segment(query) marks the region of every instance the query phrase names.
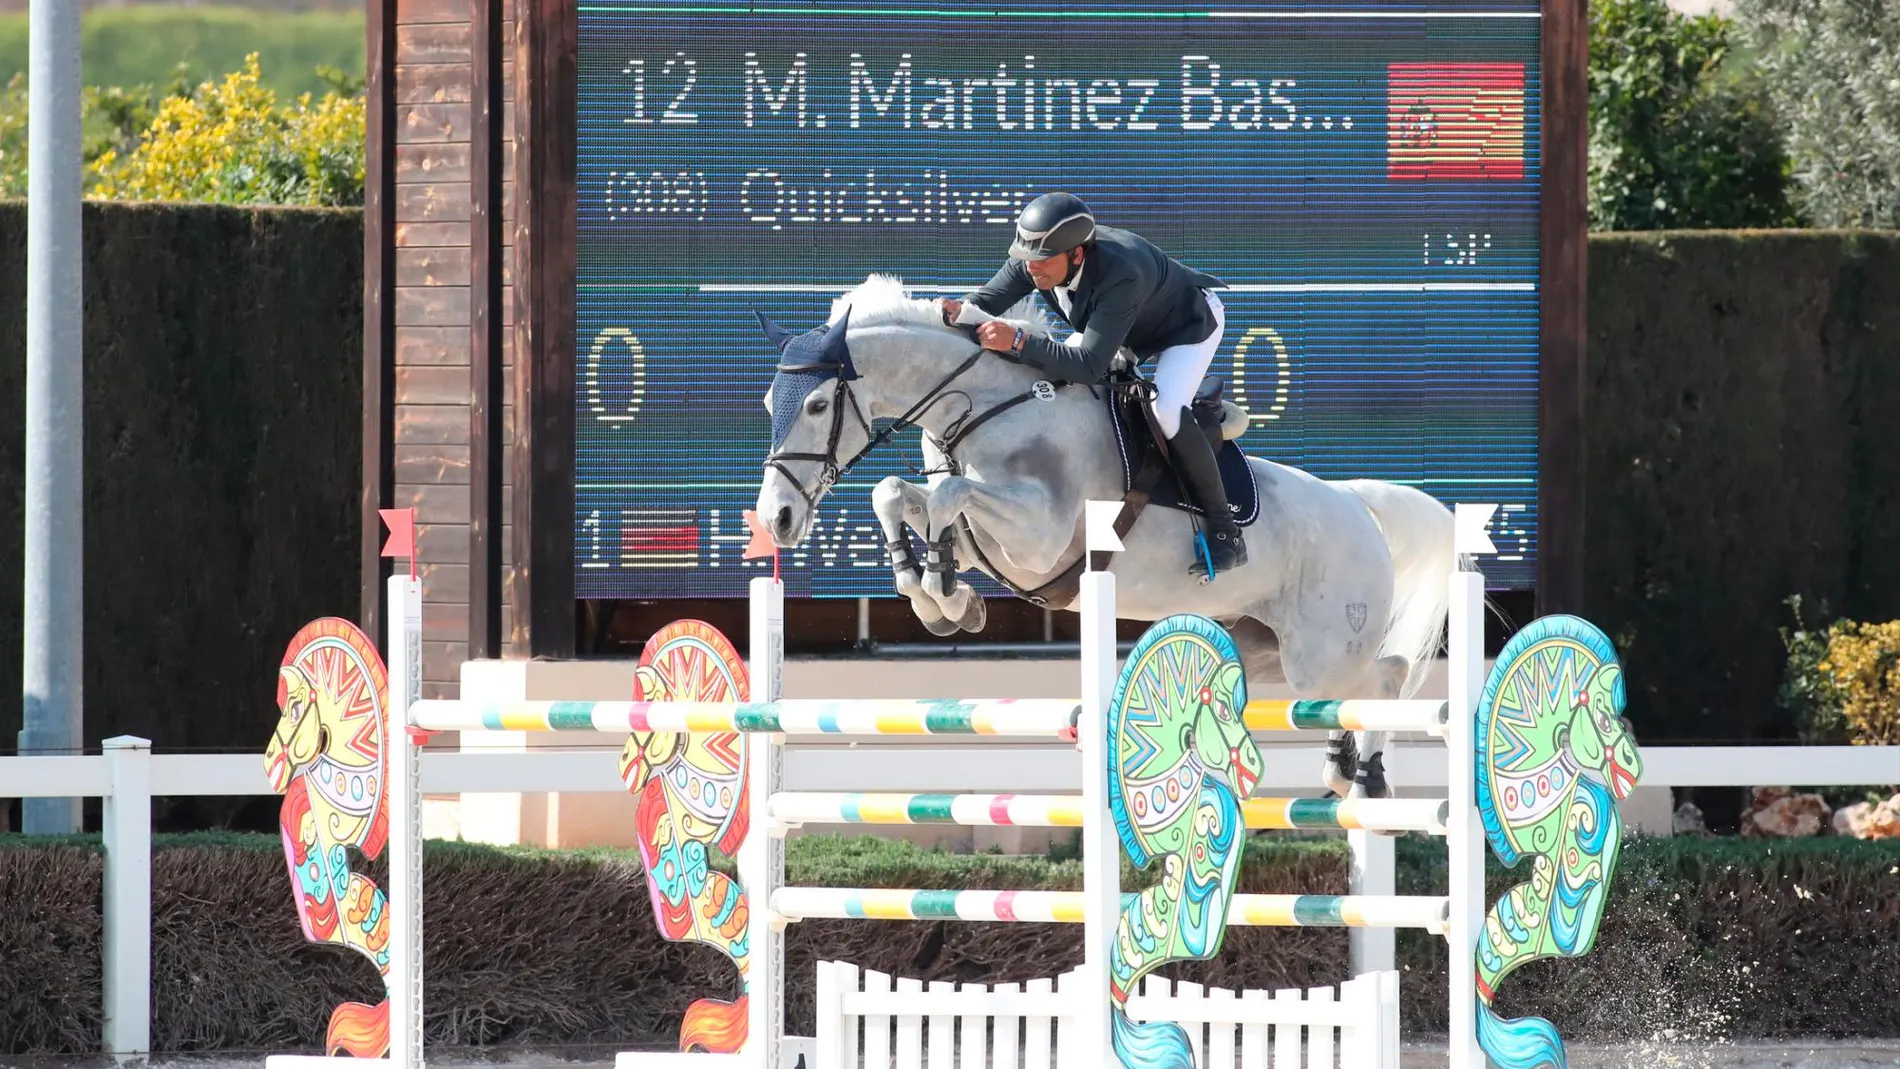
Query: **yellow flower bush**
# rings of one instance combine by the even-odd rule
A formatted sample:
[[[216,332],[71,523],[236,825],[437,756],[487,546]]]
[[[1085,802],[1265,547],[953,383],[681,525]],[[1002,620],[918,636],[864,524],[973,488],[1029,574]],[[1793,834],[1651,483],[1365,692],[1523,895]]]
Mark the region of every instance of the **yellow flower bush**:
[[[206,82],[189,94],[165,98],[151,124],[129,155],[108,150],[91,164],[93,194],[110,199],[325,205],[361,205],[365,178],[365,118],[363,98],[330,92],[315,104],[308,93],[281,107],[274,92],[261,84],[257,54],[252,53],[242,69],[217,82]]]
[[[1877,624],[1844,621],[1831,628],[1826,655],[1818,667],[1827,675],[1840,698],[1841,714],[1853,743],[1860,745],[1900,745],[1900,620]]]

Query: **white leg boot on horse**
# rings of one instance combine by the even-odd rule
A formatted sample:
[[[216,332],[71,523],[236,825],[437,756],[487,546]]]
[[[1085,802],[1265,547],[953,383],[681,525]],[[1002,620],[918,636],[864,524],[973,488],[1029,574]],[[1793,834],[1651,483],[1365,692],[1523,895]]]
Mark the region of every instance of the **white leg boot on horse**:
[[[929,484],[886,479],[872,496],[888,543],[906,542],[894,557],[894,584],[931,628],[982,626],[981,599],[951,571],[925,572],[917,563],[906,529],[916,529],[944,569],[974,567],[1028,601],[1055,610],[1073,610],[1086,563],[1082,535],[1086,501],[1123,501],[1128,483],[1107,403],[1091,385],[1043,382],[1041,373],[976,345],[967,329],[945,326],[935,302],[912,299],[897,280],[874,277],[835,303],[831,324],[800,336],[768,324],[781,355],[767,406],[773,417],[773,441],[758,496],[758,514],[778,546],[795,547],[810,535],[818,504],[860,458],[911,427],[922,431]],[[1198,517],[1177,507],[1148,506],[1126,530],[1107,567],[1117,575],[1118,616],[1149,622],[1177,613],[1196,613],[1226,625],[1243,651],[1250,684],[1262,690],[1283,682],[1300,698],[1411,698],[1441,649],[1454,556],[1452,511],[1416,488],[1370,480],[1324,481],[1294,467],[1248,457],[1260,515],[1246,530],[1247,556],[1208,584],[1193,582]],[[1341,794],[1363,796],[1381,789],[1383,737],[1368,732],[1356,739],[1350,765],[1328,766],[1323,780]],[[1010,322],[1046,335],[1040,312],[1017,310]],[[1200,380],[1190,367],[1157,367],[1157,379]]]

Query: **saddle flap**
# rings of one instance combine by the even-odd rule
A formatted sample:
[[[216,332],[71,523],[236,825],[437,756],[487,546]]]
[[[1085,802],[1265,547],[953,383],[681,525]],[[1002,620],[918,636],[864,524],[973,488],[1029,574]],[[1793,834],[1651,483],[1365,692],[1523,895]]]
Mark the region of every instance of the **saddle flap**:
[[[1203,377],[1194,395],[1194,405],[1219,409],[1224,383],[1224,377],[1209,374]]]

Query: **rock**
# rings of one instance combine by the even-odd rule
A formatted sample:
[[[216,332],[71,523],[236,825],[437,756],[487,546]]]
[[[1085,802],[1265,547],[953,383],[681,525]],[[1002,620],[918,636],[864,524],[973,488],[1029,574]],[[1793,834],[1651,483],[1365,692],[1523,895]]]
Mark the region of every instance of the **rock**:
[[[1833,829],[1836,833],[1862,839],[1900,839],[1900,793],[1880,803],[1864,802],[1842,808],[1833,818]]]
[[[1704,816],[1700,809],[1691,802],[1684,802],[1676,808],[1672,820],[1672,834],[1677,835],[1705,836],[1709,835]]]
[[[1796,794],[1788,787],[1761,787],[1754,790],[1752,801],[1742,815],[1741,832],[1744,837],[1805,837],[1817,835],[1829,826],[1832,811],[1820,794]]]

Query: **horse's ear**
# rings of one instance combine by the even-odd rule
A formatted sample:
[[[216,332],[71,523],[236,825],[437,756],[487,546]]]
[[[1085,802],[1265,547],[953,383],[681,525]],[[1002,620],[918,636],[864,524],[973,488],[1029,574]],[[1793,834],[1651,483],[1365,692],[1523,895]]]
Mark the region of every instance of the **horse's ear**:
[[[831,327],[825,338],[822,356],[823,363],[836,364],[840,369],[839,377],[843,381],[852,381],[859,377],[853,364],[847,342],[847,334],[848,322],[851,309],[847,304],[843,314],[835,325]]]
[[[796,336],[791,332],[782,327],[761,312],[755,309],[754,313],[765,335],[778,351],[782,353],[785,349]]]

